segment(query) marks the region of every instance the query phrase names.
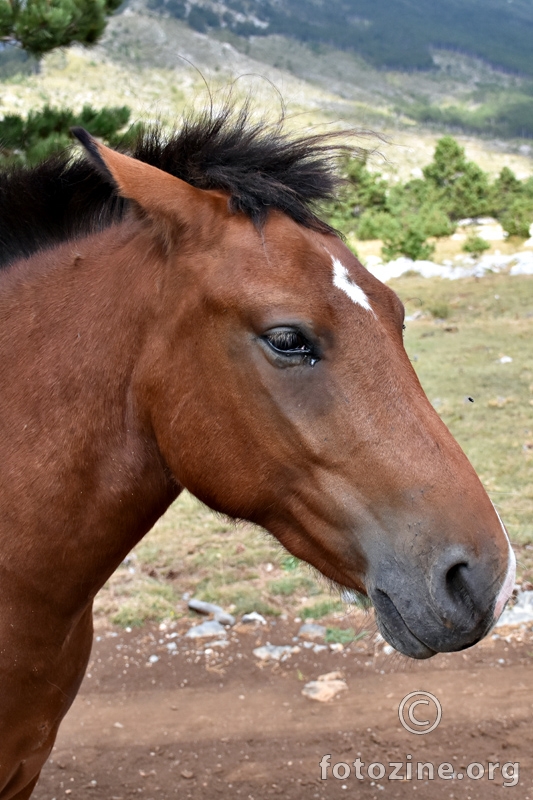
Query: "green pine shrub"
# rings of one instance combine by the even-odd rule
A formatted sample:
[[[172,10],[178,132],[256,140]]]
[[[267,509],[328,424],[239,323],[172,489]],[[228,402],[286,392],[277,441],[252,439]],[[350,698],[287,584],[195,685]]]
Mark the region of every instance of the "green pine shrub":
[[[13,114],[7,115],[0,122],[0,162],[5,163],[34,165],[71,145],[70,128],[74,126],[84,127],[93,135],[102,139],[111,146],[132,141],[139,132],[139,125],[135,124],[127,128],[131,113],[128,107],[105,108],[97,110],[86,104],[78,115],[69,109],[57,109],[47,106],[38,111],[31,111],[26,118]]]
[[[510,235],[525,238],[529,237],[529,231],[530,227],[533,222],[533,199],[524,194],[515,197],[509,205],[501,214],[500,221],[505,231]]]
[[[28,53],[39,58],[46,53],[58,47],[65,47],[75,42],[85,45],[94,44],[104,31],[108,16],[116,10],[122,0],[29,0],[13,2],[9,0],[0,0],[0,35],[4,41],[16,43]]]
[[[490,248],[490,243],[476,234],[470,233],[463,245],[463,251],[470,254],[477,256],[481,255],[482,253]]]
[[[336,199],[322,206],[322,212],[328,219],[331,225],[342,233],[347,234],[357,230],[359,238],[364,238],[359,235],[360,217],[367,211],[378,213],[386,209],[388,185],[379,173],[369,171],[365,157],[353,158],[344,157],[341,162],[341,170],[344,180]],[[368,235],[366,238],[379,238]]]
[[[529,228],[533,221],[533,179],[531,178],[523,182],[517,179],[513,172],[505,166],[491,188],[491,209],[494,216],[499,219],[504,229],[508,234],[525,238],[529,236]]]
[[[398,225],[396,232],[383,238],[383,243],[382,254],[385,259],[391,260],[400,256],[405,256],[413,260],[425,260],[430,258],[434,251],[434,245],[427,242],[427,234],[422,221],[415,217],[402,220]]]

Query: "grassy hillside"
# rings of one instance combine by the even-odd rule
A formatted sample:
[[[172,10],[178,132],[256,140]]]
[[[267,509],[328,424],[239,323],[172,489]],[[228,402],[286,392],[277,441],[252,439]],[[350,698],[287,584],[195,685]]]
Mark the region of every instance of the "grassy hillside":
[[[533,60],[530,43],[533,37],[533,4],[524,0],[426,0],[317,0],[193,0],[147,0],[148,7],[157,13],[186,21],[193,30],[213,36],[233,36],[254,45],[258,39],[265,39],[269,50],[273,37],[284,37],[286,60],[294,64],[298,58],[289,39],[307,47],[316,57],[328,50],[357,55],[373,68],[406,72],[439,70],[435,52],[442,49],[480,59],[494,70],[524,77],[510,89],[494,78],[471,94],[469,104],[433,104],[427,96],[419,95],[407,105],[397,107],[419,121],[473,132],[508,137],[533,137]]]
[[[340,50],[332,45],[292,40],[282,34],[237,35],[230,26],[211,28],[204,34],[194,31],[183,21],[173,18],[163,6],[150,10],[142,0],[138,0],[112,21],[102,45],[109,55],[124,62],[175,69],[180,56],[184,56],[205,72],[208,79],[246,73],[265,75],[279,86],[282,75],[284,83],[294,77],[323,91],[315,97],[308,90],[306,101],[337,118],[348,118],[356,124],[376,128],[404,128],[420,122],[440,132],[447,129],[488,137],[507,138],[533,136],[533,83],[523,76],[504,72],[475,57],[435,48],[431,49],[432,69],[423,71],[387,70],[371,64],[352,50]]]

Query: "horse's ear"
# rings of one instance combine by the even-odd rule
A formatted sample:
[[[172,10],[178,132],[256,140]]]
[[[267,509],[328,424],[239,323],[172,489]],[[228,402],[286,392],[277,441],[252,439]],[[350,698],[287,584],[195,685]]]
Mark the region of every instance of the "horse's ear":
[[[209,194],[157,168],[111,149],[96,140],[84,128],[76,127],[71,129],[72,134],[80,141],[93,165],[105,180],[114,186],[120,196],[135,201],[142,210],[152,217],[163,217],[170,221],[186,224],[197,219],[200,211],[205,208]]]

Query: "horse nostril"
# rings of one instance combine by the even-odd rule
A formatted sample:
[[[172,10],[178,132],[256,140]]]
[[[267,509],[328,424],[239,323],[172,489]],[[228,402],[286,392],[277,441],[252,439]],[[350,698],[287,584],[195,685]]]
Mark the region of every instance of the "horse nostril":
[[[470,571],[468,563],[462,561],[452,565],[446,572],[444,578],[447,593],[457,610],[466,611],[471,614],[475,612],[475,604],[469,584],[470,575]]]

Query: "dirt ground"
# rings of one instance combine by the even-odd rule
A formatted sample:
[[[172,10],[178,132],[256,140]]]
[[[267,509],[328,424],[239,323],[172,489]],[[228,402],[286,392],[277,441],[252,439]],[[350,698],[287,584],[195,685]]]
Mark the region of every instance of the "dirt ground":
[[[109,629],[97,631],[90,665],[79,695],[62,726],[57,743],[34,794],[35,800],[125,800],[135,797],[145,800],[235,798],[254,800],[279,796],[291,800],[324,800],[354,796],[362,800],[396,798],[487,800],[504,797],[533,800],[533,629],[500,630],[472,650],[416,663],[386,650],[373,634],[334,652],[329,647],[319,652],[295,637],[301,624],[281,621],[263,626],[238,625],[229,633],[226,646],[193,642],[182,635],[192,622],[186,619],[165,628],[155,625],[129,631]],[[442,722],[428,735],[411,734],[400,725],[397,707],[408,693],[420,690],[432,692],[442,705]],[[341,671],[349,688],[329,703],[314,702],[301,695],[305,683],[333,670]],[[300,648],[282,663],[260,662],[252,650],[267,642]],[[428,766],[418,779],[417,763],[434,763],[434,777],[430,781]],[[326,780],[321,780],[320,760],[330,754]],[[425,705],[413,711],[417,719],[425,719]],[[354,760],[360,759],[359,777],[355,777]],[[498,764],[489,780],[488,763]],[[381,762],[387,772],[380,778]],[[413,765],[411,781],[407,765]],[[400,780],[389,777],[395,771]]]

